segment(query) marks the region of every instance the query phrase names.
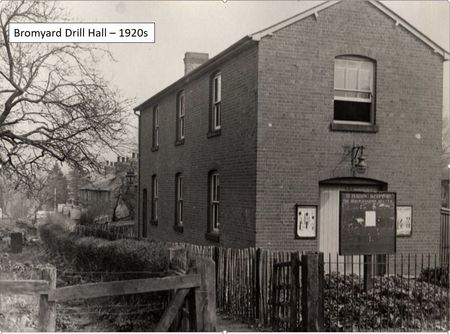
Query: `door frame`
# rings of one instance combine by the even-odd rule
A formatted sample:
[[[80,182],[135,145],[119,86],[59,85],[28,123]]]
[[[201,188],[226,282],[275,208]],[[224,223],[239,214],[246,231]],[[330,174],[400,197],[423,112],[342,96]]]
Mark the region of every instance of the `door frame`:
[[[388,183],[380,180],[370,178],[358,177],[337,177],[335,178],[331,178],[319,181],[319,190],[321,186],[329,186],[333,185],[338,186],[372,186],[379,187],[379,191],[388,191]]]
[[[320,188],[329,186],[328,187],[332,186],[339,187],[349,186],[360,187],[377,187],[379,192],[388,191],[388,183],[380,180],[370,178],[358,177],[337,177],[335,178],[331,178],[319,181],[319,199],[320,197]],[[386,263],[383,259],[384,254],[376,257],[374,262],[371,261],[371,266],[375,265],[374,271],[376,275],[384,275],[385,269],[382,265],[377,264],[380,263]],[[321,217],[319,217],[318,223],[319,229],[323,228],[321,221],[320,222]],[[318,235],[318,247],[320,250],[320,232]],[[317,210],[320,211],[320,203]]]

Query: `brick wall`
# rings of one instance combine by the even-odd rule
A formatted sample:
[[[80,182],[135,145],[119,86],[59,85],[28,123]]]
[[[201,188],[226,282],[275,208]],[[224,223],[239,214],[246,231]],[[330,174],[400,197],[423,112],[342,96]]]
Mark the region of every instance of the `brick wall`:
[[[256,246],[280,249],[292,249],[317,250],[318,240],[294,240],[295,204],[319,204],[319,181],[334,177],[350,176],[350,157],[344,159],[344,146],[364,145],[369,168],[363,176],[388,182],[388,191],[397,192],[397,205],[413,205],[413,237],[397,239],[398,252],[437,252],[439,241],[440,174],[439,162],[441,142],[442,96],[442,59],[418,39],[370,4],[356,1],[345,1],[319,13],[317,20],[312,16],[289,26],[261,40],[259,46],[257,185]],[[378,133],[336,132],[329,129],[333,113],[334,57],[343,54],[368,56],[376,60],[376,122],[379,126]]]
[[[204,239],[207,228],[207,202],[208,172],[216,168],[220,174],[221,235],[220,242],[224,246],[239,247],[254,244],[255,233],[256,177],[256,123],[257,47],[251,46],[223,64],[219,64],[208,73],[190,82],[184,87],[186,107],[185,143],[175,147],[176,111],[176,92],[165,96],[158,102],[159,108],[160,140],[159,151],[151,152],[152,138],[152,106],[141,112],[140,121],[140,222],[142,218],[142,189],[147,188],[148,194],[148,217],[151,218],[151,176],[157,173],[159,184],[159,223],[157,227],[147,223],[149,238],[205,244],[214,243]],[[221,136],[206,138],[209,127],[210,76],[218,70],[222,72],[222,119]],[[175,175],[179,172],[183,173],[185,186],[184,197],[184,232],[180,234],[173,229],[175,218]]]

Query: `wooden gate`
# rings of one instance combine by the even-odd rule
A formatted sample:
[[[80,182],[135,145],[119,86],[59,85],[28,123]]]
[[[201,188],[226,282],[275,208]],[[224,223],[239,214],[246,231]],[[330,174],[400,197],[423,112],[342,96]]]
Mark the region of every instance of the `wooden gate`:
[[[156,327],[156,332],[165,332],[170,329],[175,330],[206,332],[216,331],[215,263],[210,259],[198,258],[193,261],[187,274],[158,278],[152,278],[93,283],[56,288],[56,268],[45,268],[42,273],[42,280],[28,280],[0,281],[0,293],[24,295],[36,294],[40,295],[38,332],[54,332],[56,325],[56,303],[65,301],[117,296],[162,291],[173,291],[173,296]]]
[[[273,275],[272,316],[273,330],[278,331],[282,330],[294,332],[295,331],[323,331],[324,319],[323,281],[324,275],[323,269],[324,265],[323,253],[312,253],[302,254],[301,260],[297,252],[291,254],[291,261],[287,262],[281,262],[273,264]]]
[[[277,331],[283,330],[286,331],[297,331],[300,327],[299,307],[300,295],[300,277],[299,272],[300,262],[298,253],[292,253],[290,262],[281,262],[273,264],[273,276],[272,317],[272,330]]]

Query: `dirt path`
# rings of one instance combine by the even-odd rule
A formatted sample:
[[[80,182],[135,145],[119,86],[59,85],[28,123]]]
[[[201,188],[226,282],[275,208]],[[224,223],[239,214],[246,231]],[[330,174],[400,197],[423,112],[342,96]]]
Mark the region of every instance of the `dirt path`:
[[[217,332],[221,332],[225,331],[230,332],[252,332],[256,330],[247,324],[243,323],[228,316],[221,314],[217,314]]]

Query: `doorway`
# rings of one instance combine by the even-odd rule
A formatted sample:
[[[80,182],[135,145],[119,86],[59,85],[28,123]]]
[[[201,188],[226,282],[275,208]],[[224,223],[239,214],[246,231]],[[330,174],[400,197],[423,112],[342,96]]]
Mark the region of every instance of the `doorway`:
[[[320,194],[319,211],[319,251],[324,253],[324,260],[328,263],[325,267],[325,272],[333,271],[358,274],[362,275],[363,271],[363,256],[339,256],[339,191],[355,191],[370,192],[387,191],[387,184],[376,180],[360,178],[340,178],[338,179],[333,179],[320,182],[319,187]]]

